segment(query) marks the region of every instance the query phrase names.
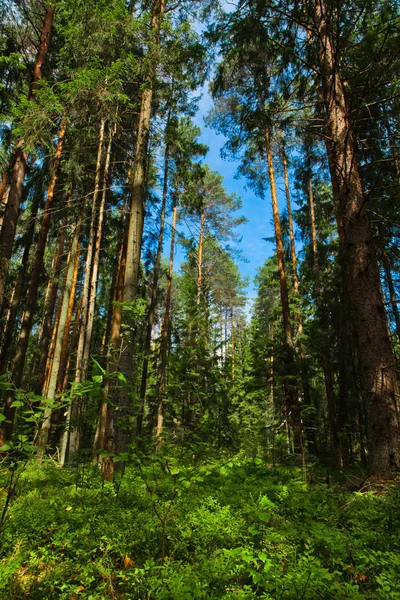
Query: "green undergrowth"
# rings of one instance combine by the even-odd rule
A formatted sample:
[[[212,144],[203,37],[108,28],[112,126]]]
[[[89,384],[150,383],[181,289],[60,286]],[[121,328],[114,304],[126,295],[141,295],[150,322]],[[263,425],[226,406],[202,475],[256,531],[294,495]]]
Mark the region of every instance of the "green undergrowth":
[[[168,600],[264,598],[270,600],[363,599],[400,599],[400,485],[367,485],[360,491],[349,491],[339,479],[328,487],[323,477],[313,477],[313,483],[303,483],[301,472],[293,468],[273,468],[259,459],[210,459],[204,462],[191,455],[190,459],[165,456],[137,459],[129,465],[123,478],[116,485],[102,482],[98,471],[89,464],[63,470],[49,464],[41,467],[34,462],[25,466],[19,478],[1,533],[0,566],[0,597],[4,600],[33,599],[151,599]],[[3,467],[0,484],[0,501],[4,506],[9,472]]]

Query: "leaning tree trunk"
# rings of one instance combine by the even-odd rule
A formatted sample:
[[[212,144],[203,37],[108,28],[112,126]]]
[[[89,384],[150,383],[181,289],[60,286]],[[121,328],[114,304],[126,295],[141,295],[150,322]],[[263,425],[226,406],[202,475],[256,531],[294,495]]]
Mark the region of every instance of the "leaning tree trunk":
[[[284,250],[283,245],[276,187],[275,174],[272,155],[270,137],[270,132],[267,126],[265,130],[265,137],[266,151],[270,184],[272,206],[274,223],[280,285],[280,292],[285,342],[285,364],[287,377],[285,382],[286,396],[286,404],[287,412],[290,417],[293,430],[294,448],[296,453],[302,453],[302,438],[301,415],[300,405],[296,388],[292,381],[296,373],[295,357],[290,315],[289,300],[284,259]]]
[[[346,279],[357,340],[358,362],[361,374],[363,399],[366,408],[369,460],[373,473],[386,474],[400,467],[400,434],[396,406],[399,389],[386,314],[381,290],[379,269],[377,264],[376,251],[366,206],[366,199],[363,188],[353,129],[350,120],[343,80],[339,72],[336,56],[335,41],[326,17],[326,8],[324,0],[312,0],[314,26],[319,47],[319,66],[321,75],[326,116],[325,121],[326,138],[332,160],[332,182],[338,194],[344,241],[344,256],[346,267]]]
[[[10,258],[11,260],[13,244],[16,232],[17,223],[27,165],[27,160],[28,156],[23,147],[23,142],[19,141],[16,146],[16,152],[11,176],[9,193],[2,228],[0,234],[0,306],[2,305],[4,297],[6,281]],[[53,23],[54,7],[48,7],[45,13],[41,31],[41,35],[40,42],[36,56],[32,79],[29,91],[28,100],[33,101],[38,81],[42,78],[42,68],[48,52],[51,31]]]

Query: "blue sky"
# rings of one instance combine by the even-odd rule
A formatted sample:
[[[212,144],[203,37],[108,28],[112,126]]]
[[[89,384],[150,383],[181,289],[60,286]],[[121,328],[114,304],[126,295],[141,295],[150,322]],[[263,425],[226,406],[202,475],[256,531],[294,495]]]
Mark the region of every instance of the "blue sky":
[[[236,179],[235,175],[239,165],[239,161],[228,161],[221,158],[220,151],[225,142],[225,137],[216,133],[205,125],[204,118],[212,106],[212,100],[205,85],[202,98],[199,103],[199,109],[194,121],[202,130],[200,141],[208,145],[209,151],[205,159],[212,169],[219,172],[224,178],[224,184],[229,193],[235,192],[242,198],[242,209],[239,214],[247,217],[247,222],[237,228],[242,240],[239,246],[243,256],[249,262],[239,261],[238,264],[242,275],[249,277],[248,295],[250,301],[255,295],[253,280],[259,267],[264,263],[265,259],[273,254],[274,248],[273,244],[266,242],[263,238],[274,236],[272,222],[272,212],[269,191],[263,199],[256,196],[251,189],[246,189],[246,180],[242,177]]]

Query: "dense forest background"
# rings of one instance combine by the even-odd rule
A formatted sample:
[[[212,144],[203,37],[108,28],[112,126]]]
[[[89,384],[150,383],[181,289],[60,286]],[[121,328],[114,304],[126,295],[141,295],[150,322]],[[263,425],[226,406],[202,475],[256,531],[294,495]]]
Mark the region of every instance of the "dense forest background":
[[[400,4],[395,0],[239,0],[233,3],[195,0],[4,0],[0,2],[0,530],[0,589],[3,598],[158,598],[373,599],[400,598],[399,528],[400,518],[399,315],[400,86]],[[250,308],[248,282],[240,273],[241,254],[239,228],[247,219],[239,196],[226,190],[222,175],[210,166],[198,122],[198,106],[205,84],[214,100],[205,122],[226,141],[220,154],[239,165],[238,171],[254,194],[271,202],[275,250],[255,276],[256,297]]]

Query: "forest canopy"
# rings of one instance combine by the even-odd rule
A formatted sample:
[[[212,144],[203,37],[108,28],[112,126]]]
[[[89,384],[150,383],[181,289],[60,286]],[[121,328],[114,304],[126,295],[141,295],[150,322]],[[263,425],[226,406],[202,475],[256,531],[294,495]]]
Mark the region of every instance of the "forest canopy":
[[[182,598],[294,598],[400,598],[399,555],[400,387],[399,241],[400,213],[400,6],[396,0],[212,0],[0,0],[0,476],[0,591],[3,598]],[[262,238],[253,240],[264,257],[254,281],[255,297],[251,301],[244,264],[253,260],[241,247],[241,236],[252,213],[249,191],[271,207]],[[215,167],[203,131],[219,134],[221,158],[235,162],[240,183],[233,185]],[[209,94],[211,109],[202,113],[202,94]]]

